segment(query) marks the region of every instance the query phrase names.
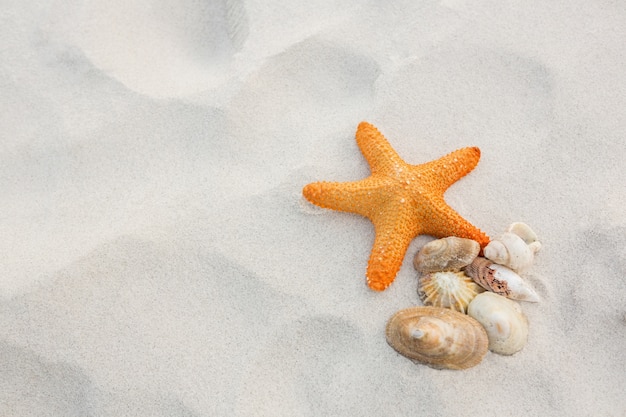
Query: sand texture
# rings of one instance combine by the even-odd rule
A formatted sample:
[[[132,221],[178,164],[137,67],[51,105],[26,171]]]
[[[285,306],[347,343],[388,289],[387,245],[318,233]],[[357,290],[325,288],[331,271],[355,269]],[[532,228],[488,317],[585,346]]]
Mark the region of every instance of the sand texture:
[[[0,417],[236,416],[626,416],[626,7],[621,1],[419,1],[101,0],[3,1],[0,16]],[[313,181],[351,181],[369,176],[369,168],[353,139],[358,124],[365,119],[377,126],[404,160],[414,164],[430,161],[461,147],[478,146],[483,154],[476,169],[452,186],[444,196],[450,206],[493,238],[514,221],[525,221],[537,232],[544,246],[526,277],[542,301],[521,304],[531,326],[527,346],[513,357],[488,353],[480,365],[464,371],[437,370],[411,362],[386,345],[384,329],[388,318],[400,309],[420,304],[412,256],[430,237],[414,239],[394,283],[383,293],[370,291],[364,276],[375,233],[365,217],[316,208],[301,197],[302,186]]]

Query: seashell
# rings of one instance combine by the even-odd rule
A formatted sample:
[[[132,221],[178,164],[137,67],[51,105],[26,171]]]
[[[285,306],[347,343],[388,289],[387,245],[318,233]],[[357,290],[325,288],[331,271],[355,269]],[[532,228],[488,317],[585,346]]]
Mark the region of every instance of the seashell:
[[[534,253],[538,252],[541,247],[541,243],[540,243],[536,234],[527,224],[520,222],[515,222],[508,227],[507,232],[515,234],[521,238],[531,249]]]
[[[494,352],[505,355],[511,355],[521,350],[526,343],[528,334],[528,322],[518,303],[491,292],[487,292],[476,296],[469,306],[468,314],[482,324],[486,331],[489,341],[489,349]]]
[[[503,265],[517,271],[522,271],[527,269],[532,263],[534,259],[534,253],[521,237],[511,232],[506,232],[498,238],[491,241],[483,250],[484,256],[497,264]]]
[[[437,369],[464,369],[472,367],[480,363],[488,349],[488,339],[485,329],[474,319],[466,315],[448,309],[433,307],[413,307],[399,311],[390,318],[386,327],[386,338],[389,345],[402,355]]]
[[[533,302],[538,302],[539,298],[534,290],[516,273],[507,267],[494,263],[487,259],[478,256],[471,264],[464,268],[465,273],[481,286],[487,290],[508,298],[524,301]]]
[[[484,291],[484,289],[463,272],[444,271],[442,272],[435,272],[420,276],[418,283],[418,294],[423,303],[428,306],[447,308],[466,314],[468,303],[478,294]]]
[[[458,271],[463,267],[471,263],[480,251],[480,244],[474,240],[456,237],[453,236],[431,241],[422,247],[414,257],[414,266],[417,271],[421,273],[428,273],[449,270]]]

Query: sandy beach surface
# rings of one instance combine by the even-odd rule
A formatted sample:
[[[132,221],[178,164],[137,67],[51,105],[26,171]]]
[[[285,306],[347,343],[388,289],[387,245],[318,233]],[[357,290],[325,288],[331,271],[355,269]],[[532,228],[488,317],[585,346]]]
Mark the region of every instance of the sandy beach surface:
[[[626,416],[626,6],[621,1],[412,1],[102,0],[3,1],[0,18],[0,416],[171,416]],[[377,126],[402,158],[413,165],[430,161],[461,147],[478,146],[483,154],[477,168],[450,188],[444,198],[453,209],[494,238],[515,221],[527,222],[538,234],[543,246],[526,278],[542,301],[521,304],[531,326],[526,347],[512,357],[488,353],[480,365],[464,371],[438,370],[412,362],[389,347],[383,334],[388,317],[400,309],[421,304],[412,257],[431,237],[414,239],[394,283],[383,293],[367,288],[365,271],[374,236],[373,226],[365,217],[317,208],[302,198],[302,186],[313,181],[353,181],[369,176],[369,168],[354,140],[357,125],[364,119]]]

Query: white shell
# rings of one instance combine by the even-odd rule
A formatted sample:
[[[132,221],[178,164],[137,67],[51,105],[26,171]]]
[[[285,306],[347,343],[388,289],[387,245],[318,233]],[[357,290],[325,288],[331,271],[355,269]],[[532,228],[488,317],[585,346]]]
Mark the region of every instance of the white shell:
[[[485,257],[498,264],[506,266],[516,271],[520,272],[526,270],[531,266],[534,259],[534,252],[525,242],[520,236],[510,232],[506,232],[498,238],[491,241],[483,250]]]
[[[414,258],[414,266],[417,271],[421,273],[427,273],[443,271],[458,271],[463,267],[470,264],[478,255],[480,251],[480,244],[474,240],[456,237],[453,236],[431,241],[422,247],[417,253]]]
[[[515,234],[524,240],[526,244],[537,249],[535,252],[537,252],[541,246],[541,245],[535,232],[526,224],[522,222],[515,222],[508,227],[507,232]]]
[[[528,334],[528,322],[518,303],[491,292],[487,292],[477,295],[470,304],[468,310],[468,315],[474,318],[484,326],[489,340],[489,349],[494,352],[505,355],[511,355],[521,350],[526,343]]]
[[[471,264],[464,268],[466,275],[470,276],[474,281],[487,290],[505,297],[522,301],[534,302],[538,302],[539,298],[535,291],[516,273],[505,266],[494,263],[487,259],[478,256]]]
[[[424,304],[428,306],[447,308],[466,314],[468,303],[478,294],[484,291],[484,289],[463,272],[445,271],[426,274],[419,277],[418,288],[418,295]]]

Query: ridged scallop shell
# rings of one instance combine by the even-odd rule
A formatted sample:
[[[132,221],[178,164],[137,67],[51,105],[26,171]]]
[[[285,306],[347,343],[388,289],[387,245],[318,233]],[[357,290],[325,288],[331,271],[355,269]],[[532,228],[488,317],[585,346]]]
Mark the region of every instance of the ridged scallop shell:
[[[534,259],[534,252],[525,242],[520,236],[510,232],[507,232],[492,241],[483,249],[484,256],[495,263],[506,266],[516,271],[523,271],[527,269],[531,266]]]
[[[540,249],[541,245],[535,232],[526,224],[522,222],[515,222],[508,227],[507,232],[515,234],[524,240],[529,247],[533,253],[537,253]]]
[[[389,345],[402,355],[438,369],[464,369],[472,367],[481,362],[488,349],[488,339],[485,329],[474,319],[466,315],[447,309],[432,307],[413,307],[399,311],[390,318],[386,327],[386,338]]]
[[[477,296],[469,305],[468,314],[479,322],[485,328],[489,341],[489,349],[494,352],[505,355],[511,355],[522,349],[526,343],[528,334],[528,322],[518,303],[493,293],[487,292]]]
[[[417,253],[414,258],[414,266],[417,271],[421,273],[426,273],[451,270],[456,271],[469,264],[479,254],[480,248],[479,243],[473,240],[453,236],[431,241],[422,247]]]
[[[443,272],[434,272],[420,276],[418,284],[418,294],[423,303],[428,306],[447,308],[466,314],[468,303],[478,294],[485,290],[473,281],[469,276],[462,272],[445,271]]]
[[[494,263],[487,259],[478,256],[471,264],[464,268],[465,274],[472,278],[474,281],[487,290],[508,298],[524,301],[533,302],[538,302],[539,298],[535,291],[516,273],[507,267]]]

